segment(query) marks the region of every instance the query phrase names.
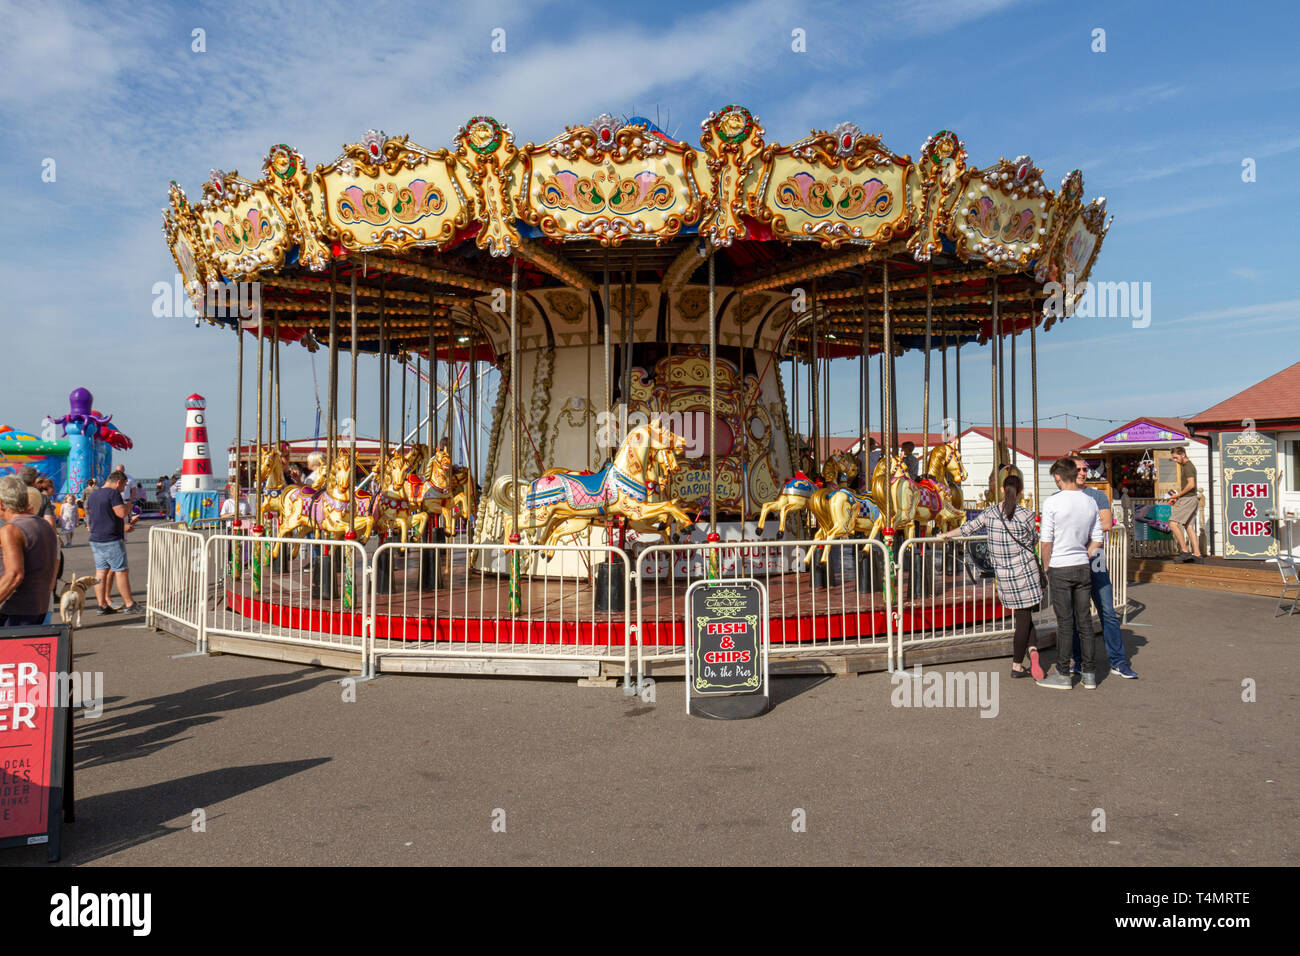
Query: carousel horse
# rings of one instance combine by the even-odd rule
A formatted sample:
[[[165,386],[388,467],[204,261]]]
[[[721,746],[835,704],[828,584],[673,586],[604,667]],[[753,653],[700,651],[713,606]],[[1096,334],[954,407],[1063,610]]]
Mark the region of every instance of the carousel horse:
[[[789,515],[804,510],[811,510],[811,499],[821,490],[835,490],[840,486],[848,486],[859,475],[859,466],[857,458],[846,451],[841,451],[829,456],[823,464],[821,471],[826,488],[821,488],[802,471],[798,471],[793,479],[785,483],[776,499],[763,504],[757,525],[758,532],[762,534],[767,516],[774,510],[779,514],[777,540],[784,538],[786,520]],[[819,534],[823,526],[822,521],[818,519]]]
[[[901,453],[894,458],[889,490],[894,529],[905,530],[904,537],[911,540],[915,535],[915,526],[918,522],[928,531],[933,525],[941,532],[957,527],[965,520],[960,487],[967,474],[955,441],[943,443],[932,449],[928,458],[926,476],[919,481],[911,480],[904,457]],[[884,528],[885,517],[883,511],[873,525],[869,538]]]
[[[372,498],[371,511],[374,532],[384,537],[395,531],[399,532],[398,541],[404,542],[408,540],[411,528],[416,526],[419,518],[428,519],[426,514],[413,515],[412,501],[409,496],[410,483],[408,479],[423,456],[423,449],[416,446],[401,452],[390,453],[381,461],[377,461],[371,473],[376,490]]]
[[[668,479],[679,470],[680,466],[675,452],[669,448],[647,453],[644,468],[644,473],[648,505],[656,504],[648,498],[663,490]],[[628,529],[639,533],[660,535],[667,541],[674,543],[678,541],[683,528],[675,523],[673,513],[663,512],[651,516],[638,518],[623,516]],[[577,535],[594,523],[584,517],[562,519],[553,527],[548,536],[550,542],[558,541],[567,536],[577,542]],[[563,474],[584,477],[592,474],[554,467],[543,474],[542,478]]]
[[[295,486],[281,498],[281,516],[280,537],[292,537],[301,529],[315,529],[322,537],[342,540],[349,529],[349,511],[352,505],[349,495],[353,467],[351,453],[344,451],[331,463],[323,479],[323,490],[317,491],[309,486]],[[357,538],[362,544],[368,541],[373,529],[372,504],[373,496],[365,492],[357,492],[355,498],[355,527]],[[278,556],[278,542],[272,556]]]
[[[262,499],[258,519],[260,524],[266,524],[271,514],[282,514],[282,498],[285,493],[286,482],[284,478],[284,467],[281,449],[274,446],[261,448],[255,480],[258,486],[262,487]]]
[[[612,516],[624,516],[633,527],[646,528],[666,518],[683,527],[693,523],[677,501],[651,502],[645,476],[653,458],[659,458],[656,474],[664,474],[675,461],[675,455],[685,453],[685,440],[670,431],[657,420],[630,430],[611,463],[592,475],[554,474],[529,481],[503,476],[492,485],[492,502],[504,516],[504,537],[507,542],[516,529],[514,508],[517,494],[519,504],[518,531],[535,531],[538,544],[550,544],[557,534],[573,534],[597,520]]]
[[[414,512],[411,522],[416,531],[416,540],[422,540],[430,515],[440,514],[444,528],[453,529],[456,514],[472,515],[475,507],[475,483],[468,467],[453,465],[447,446],[440,444],[427,461],[421,474],[413,468],[407,478],[405,488],[407,500]],[[426,449],[424,445],[413,445],[414,462],[423,459]]]
[[[814,492],[809,501],[808,509],[817,522],[818,528],[813,541],[823,541],[821,562],[826,563],[829,553],[829,545],[832,540],[848,537],[860,531],[867,531],[869,538],[875,532],[876,524],[881,512],[879,506],[870,494],[860,495],[846,488],[824,487]],[[817,546],[810,546],[804,560],[805,565],[810,562]]]

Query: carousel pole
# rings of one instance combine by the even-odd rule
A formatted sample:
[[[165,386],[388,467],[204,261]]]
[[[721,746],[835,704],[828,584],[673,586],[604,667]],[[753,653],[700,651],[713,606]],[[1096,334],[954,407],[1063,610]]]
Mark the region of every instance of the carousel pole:
[[[357,386],[358,353],[357,282],[355,263],[352,262],[350,290],[350,353],[351,357],[350,394],[350,414],[351,428],[349,436],[348,528],[345,534],[345,541],[356,541],[356,476],[357,458],[356,454]],[[354,606],[355,572],[355,556],[350,549],[345,556],[343,606],[349,609]]]
[[[262,457],[264,347],[265,320],[263,310],[258,309],[258,339],[256,397],[256,450],[255,461],[259,469]],[[252,473],[254,498],[252,534],[260,539],[265,530],[261,523],[261,482],[257,480],[257,470]],[[261,592],[262,555],[260,542],[255,542],[253,546],[252,577],[252,588],[254,592]],[[236,515],[240,510],[240,502],[237,498],[235,505]]]
[[[519,368],[517,307],[518,285],[518,258],[512,255],[510,314],[510,366],[513,413],[512,418],[512,454],[513,530],[509,537],[509,544],[518,545],[521,540],[519,529],[520,519],[519,485],[520,479],[520,397],[521,377]],[[520,570],[519,552],[513,549],[511,554],[508,602],[510,614],[517,615],[521,609],[519,574]],[[606,341],[606,353],[608,358],[609,349],[607,336]],[[608,331],[608,312],[605,325]],[[609,378],[607,373],[607,395]]]
[[[586,340],[588,344],[586,350],[586,386],[584,410],[584,416],[590,416],[592,404],[591,387],[591,367],[592,363],[590,343],[594,340],[595,336],[593,305],[590,294],[587,296],[587,305]],[[590,469],[592,465],[591,456],[591,443],[592,433],[591,424],[584,419],[585,446],[584,469]]]
[[[955,428],[957,433],[958,449],[960,454],[961,422],[962,418],[961,409],[961,365],[960,361],[962,341],[959,336],[954,350],[955,356]]]
[[[739,377],[743,399],[741,405],[747,415],[750,406],[745,380],[745,357],[746,351],[744,333],[743,291],[738,293],[736,316],[737,320],[739,355]],[[749,492],[748,424],[742,420],[741,483],[741,538],[745,538],[745,526],[747,519],[747,503]]]
[[[454,322],[453,318],[449,313],[446,343],[448,372],[447,415],[447,437],[449,461],[452,468],[448,475],[454,474],[455,440],[456,398],[456,384],[457,371],[454,352],[455,336]],[[447,529],[449,537],[454,529],[455,522],[453,518],[453,527]]]
[[[405,352],[403,350],[398,357],[402,366],[400,374],[401,383],[400,392],[400,424],[399,429],[400,449],[405,452],[407,428],[407,394],[408,362]],[[404,342],[399,344],[399,350],[404,346]]]
[[[947,352],[949,335],[946,321],[943,327],[943,335],[941,351],[942,400],[942,415],[946,425],[949,410],[948,399],[948,371]],[[949,438],[953,436],[944,436]]]
[[[336,306],[336,294],[337,260],[331,260],[329,304],[329,346],[328,425],[328,453],[331,467],[337,453],[337,397],[338,375],[338,336]]]
[[[431,360],[430,385],[431,392],[430,445],[430,455],[434,452],[438,445],[440,431],[438,427],[438,423],[441,387],[439,383],[440,365],[437,355],[437,341],[435,328],[431,325],[429,336],[429,341]],[[447,318],[450,322],[450,312]]]
[[[278,316],[272,323],[271,355],[273,372],[273,415],[274,429],[268,429],[268,439],[274,434],[273,445],[277,453],[277,458],[282,445],[282,439],[281,418],[282,414],[281,401],[281,371],[279,328],[279,321]],[[280,460],[281,474],[277,475],[277,484],[284,481],[284,462]],[[278,532],[279,519],[277,517],[276,524]]]
[[[882,263],[883,350],[882,357],[882,386],[884,390],[884,399],[882,403],[882,442],[885,446],[883,456],[888,463],[885,470],[884,495],[885,501],[878,503],[885,510],[886,546],[892,551],[894,509],[892,502],[892,474],[894,450],[897,446],[894,398],[895,385],[893,375],[893,325],[890,305],[888,260]]]
[[[380,272],[380,290],[378,310],[379,322],[379,366],[380,402],[380,446],[376,472],[379,477],[376,487],[371,490],[377,495],[384,478],[384,469],[390,436],[390,371],[388,359],[388,342],[385,324],[385,288],[384,275]]]
[[[998,276],[994,273],[993,282],[992,306],[994,345],[993,367],[994,371],[994,385],[993,400],[995,404],[994,415],[995,445],[997,449],[997,474],[1003,466],[1010,465],[1009,450],[1005,450],[1005,439],[1004,374],[1003,367],[1004,355],[999,300],[999,285]],[[1004,454],[1007,460],[1002,460]],[[996,495],[997,489],[992,493]]]
[[[1034,500],[1034,508],[1036,515],[1041,514],[1041,504],[1039,482],[1039,428],[1036,349],[1036,318],[1031,314],[1030,332],[1031,354],[1031,392],[1032,414],[1032,437]]]
[[[1013,459],[1018,453],[1017,440],[1018,436],[1016,416],[1017,412],[1017,347],[1017,332],[1015,322],[1013,318],[1010,344],[1011,362],[1010,400],[1011,414],[1010,420],[1011,430],[1011,448]]]
[[[243,328],[242,323],[236,323],[237,361],[236,415],[234,493],[235,511],[232,533],[239,534],[242,524],[239,512],[239,503],[242,497],[241,484],[241,473],[244,466],[244,459],[242,443],[243,370],[244,363]],[[241,559],[240,546],[233,546],[230,552],[230,577],[237,580],[241,574]],[[256,472],[251,474],[255,478]]]
[[[603,274],[603,311],[604,315],[603,328],[604,362],[604,407],[607,425],[605,431],[606,437],[609,437],[609,422],[613,415],[611,381],[611,369],[612,365],[610,277],[608,248],[604,251]],[[610,458],[613,454],[606,448],[606,458]]]
[[[1003,465],[998,416],[998,365],[997,360],[999,329],[999,322],[997,298],[997,276],[993,275],[993,292],[991,318],[990,371],[991,430],[993,442],[993,476],[991,485],[996,485],[998,476]],[[989,493],[990,501],[995,501],[997,487],[990,487]]]
[[[933,286],[932,263],[927,263],[926,282],[926,313],[923,385],[923,443],[922,468],[928,464],[929,445],[931,365],[930,355],[932,336],[932,308]]]
[[[815,277],[812,284],[812,328],[810,346],[810,373],[809,384],[810,392],[809,411],[810,415],[811,463],[815,471],[820,475],[818,470],[821,463],[820,404],[820,376],[818,343],[819,331],[818,298],[818,284]]]
[[[716,303],[715,262],[714,249],[711,244],[708,253],[708,291],[710,394],[709,443],[710,477],[709,521],[708,542],[715,543],[721,539],[717,529],[717,518],[716,395],[717,326]],[[708,574],[711,579],[719,578],[719,565],[717,548],[711,548],[708,557]]]
[[[867,270],[864,265],[862,289],[862,324],[861,351],[859,363],[859,442],[860,472],[862,488],[869,493],[871,477],[868,473],[869,453],[869,425],[867,412],[869,380],[868,362],[869,354],[869,340],[868,287]]]

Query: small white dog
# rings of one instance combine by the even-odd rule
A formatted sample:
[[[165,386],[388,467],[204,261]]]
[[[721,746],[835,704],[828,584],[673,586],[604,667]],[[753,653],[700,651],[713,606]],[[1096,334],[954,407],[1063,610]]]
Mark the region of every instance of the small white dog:
[[[93,589],[96,579],[92,576],[82,576],[74,579],[63,592],[60,598],[60,611],[63,622],[71,625],[73,629],[81,627],[81,618],[85,605],[85,596],[88,589]]]

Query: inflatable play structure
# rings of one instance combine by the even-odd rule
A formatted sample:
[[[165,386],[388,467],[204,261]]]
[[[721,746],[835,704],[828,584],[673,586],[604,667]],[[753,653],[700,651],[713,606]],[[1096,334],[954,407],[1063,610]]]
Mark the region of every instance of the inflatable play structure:
[[[132,440],[111,423],[112,415],[104,415],[94,409],[92,392],[84,388],[77,388],[69,395],[70,411],[60,418],[47,419],[41,437],[7,426],[0,426],[0,476],[17,472],[26,465],[31,465],[53,481],[59,496],[69,493],[79,496],[91,478],[101,484],[112,470],[112,454],[114,450],[127,450],[133,447]],[[62,426],[62,438],[58,437],[58,426]]]

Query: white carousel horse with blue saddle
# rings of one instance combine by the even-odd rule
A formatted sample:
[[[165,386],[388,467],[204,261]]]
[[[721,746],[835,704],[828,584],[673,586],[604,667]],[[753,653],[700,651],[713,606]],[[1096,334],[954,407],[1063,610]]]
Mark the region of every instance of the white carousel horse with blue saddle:
[[[504,518],[504,538],[507,542],[515,529],[515,494],[519,502],[518,531],[534,531],[536,543],[548,545],[563,535],[576,534],[594,522],[622,515],[630,527],[646,531],[665,521],[682,528],[693,523],[677,500],[650,501],[653,477],[671,474],[677,468],[677,455],[685,453],[685,440],[656,421],[631,430],[611,462],[599,471],[586,475],[570,472],[549,473],[530,482],[504,476],[492,484],[492,501]]]

